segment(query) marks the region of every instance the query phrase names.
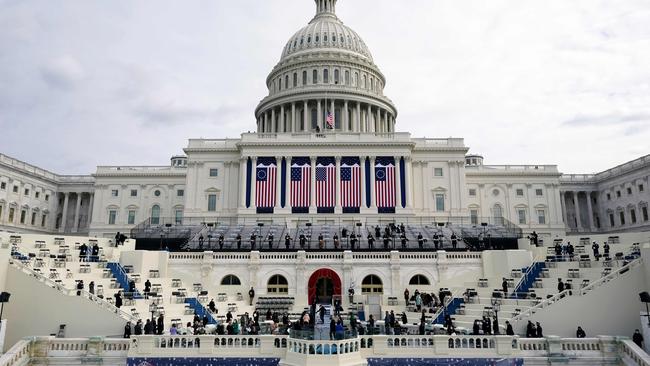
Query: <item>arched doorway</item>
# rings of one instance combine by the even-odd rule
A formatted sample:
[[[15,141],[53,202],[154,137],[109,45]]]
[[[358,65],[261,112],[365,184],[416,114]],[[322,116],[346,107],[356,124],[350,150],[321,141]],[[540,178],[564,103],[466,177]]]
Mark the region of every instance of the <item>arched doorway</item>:
[[[319,269],[312,274],[308,283],[308,303],[311,304],[317,295],[321,303],[330,302],[333,296],[341,296],[341,281],[339,276],[332,269]]]

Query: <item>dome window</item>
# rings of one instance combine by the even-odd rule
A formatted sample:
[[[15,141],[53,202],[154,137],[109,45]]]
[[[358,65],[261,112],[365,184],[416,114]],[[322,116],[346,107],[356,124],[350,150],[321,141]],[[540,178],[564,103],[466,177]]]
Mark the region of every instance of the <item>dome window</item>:
[[[324,34],[324,36],[323,41],[325,42],[329,41],[328,40],[327,34]]]
[[[289,77],[287,74],[285,77],[285,89],[288,89],[289,87]]]
[[[298,77],[297,73],[294,73],[293,76],[293,86],[294,88],[297,87]]]
[[[315,42],[318,43],[319,41],[319,37],[318,33],[315,37]]]
[[[332,35],[332,42],[336,43],[336,35],[334,32]]]
[[[301,47],[304,43],[304,38],[301,38],[300,43]]]
[[[340,73],[338,69],[335,69],[334,72],[334,80],[335,84],[338,84],[339,82]]]
[[[350,85],[350,75],[349,71],[346,70],[345,73],[345,85]]]
[[[307,84],[307,71],[303,71],[302,76],[302,84],[303,86]]]
[[[324,69],[323,74],[323,82],[327,84],[328,82],[329,84],[329,71],[328,69]]]
[[[312,81],[313,84],[317,84],[318,80],[318,72],[317,70],[313,70]]]
[[[307,42],[308,44],[311,43],[311,36],[308,36]]]

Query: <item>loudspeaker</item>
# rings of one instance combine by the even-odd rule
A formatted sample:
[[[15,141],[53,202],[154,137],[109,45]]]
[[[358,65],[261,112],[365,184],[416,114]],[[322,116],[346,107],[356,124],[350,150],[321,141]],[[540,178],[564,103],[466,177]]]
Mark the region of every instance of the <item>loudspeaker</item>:
[[[309,223],[309,222],[305,224],[307,227],[311,227],[312,225],[312,223]]]
[[[481,225],[482,226],[486,227],[487,225],[488,227],[488,224],[484,222],[482,222]]]
[[[165,224],[165,227],[169,227],[168,228],[173,226],[171,225],[173,224],[167,223],[169,224]]]
[[[437,226],[442,227],[446,226],[445,225],[445,223],[437,223]]]
[[[357,223],[356,224],[357,227],[361,227],[362,225],[363,224],[359,222]]]
[[[647,292],[641,292],[640,294],[639,292],[640,301],[644,303],[650,303],[650,294]]]
[[[0,303],[4,303],[9,302],[9,297],[10,299],[11,294],[7,292],[3,292],[1,293],[0,294]]]

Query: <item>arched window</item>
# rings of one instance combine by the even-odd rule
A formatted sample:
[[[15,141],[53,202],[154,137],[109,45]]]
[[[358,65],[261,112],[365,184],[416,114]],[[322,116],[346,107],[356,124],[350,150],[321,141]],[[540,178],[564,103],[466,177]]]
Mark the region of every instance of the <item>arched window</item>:
[[[349,71],[346,70],[345,73],[345,85],[350,85],[350,75]]]
[[[296,73],[294,73],[293,76],[293,86],[294,88],[297,87],[298,78],[298,74]]]
[[[371,77],[370,80],[370,87],[371,91],[374,91],[374,78]]]
[[[355,72],[354,75],[353,84],[354,86],[358,86],[359,80],[359,76],[358,72]]]
[[[366,88],[367,83],[367,79],[366,75],[363,75],[362,88]]]
[[[340,73],[338,69],[335,69],[334,72],[334,80],[335,84],[338,84],[339,82],[340,77]]]
[[[278,79],[278,90],[281,91],[282,89],[282,79],[280,76]]]
[[[241,285],[241,281],[240,280],[237,276],[233,275],[226,275],[221,281],[221,285],[228,286],[237,286]]]
[[[277,293],[288,294],[288,281],[284,276],[280,275],[273,275],[269,280],[267,286],[267,293]]]
[[[429,282],[428,278],[423,275],[422,275],[419,274],[412,277],[409,282],[409,285],[430,285],[430,280]]]
[[[497,225],[502,225],[504,224],[503,215],[503,211],[501,205],[497,204],[496,203],[493,207],[493,212],[494,224]]]
[[[160,222],[160,206],[158,205],[154,205],[151,210],[151,224],[154,225],[158,225]]]
[[[317,70],[313,70],[312,77],[312,82],[313,84],[317,84],[318,80],[318,72]]]
[[[307,84],[307,71],[303,71],[302,76],[302,84],[303,86]]]
[[[374,275],[368,275],[363,279],[361,289],[362,287],[362,293],[383,293],[383,285],[381,280],[378,276]]]
[[[324,69],[323,74],[323,82],[325,83],[329,83],[329,71],[328,69]]]
[[[285,77],[285,89],[288,89],[289,87],[289,77],[287,74]]]

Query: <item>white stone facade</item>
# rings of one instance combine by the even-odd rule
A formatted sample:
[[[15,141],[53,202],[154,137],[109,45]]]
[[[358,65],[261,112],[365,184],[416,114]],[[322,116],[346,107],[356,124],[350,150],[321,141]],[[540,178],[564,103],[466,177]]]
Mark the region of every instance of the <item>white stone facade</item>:
[[[255,109],[257,133],[246,133],[235,139],[212,139],[190,140],[183,156],[173,157],[170,165],[163,167],[99,167],[93,176],[66,177],[54,174],[3,155],[0,161],[0,228],[46,232],[83,233],[100,236],[113,236],[117,231],[127,232],[139,223],[167,224],[227,221],[232,222],[272,222],[293,226],[298,219],[337,224],[391,222],[459,222],[476,225],[486,222],[513,223],[527,232],[534,231],[549,237],[568,231],[606,232],[647,227],[650,164],[648,156],[595,175],[562,175],[554,165],[484,166],[482,156],[467,155],[469,149],[460,138],[438,139],[413,138],[409,133],[396,131],[397,108],[383,93],[386,80],[360,36],[341,22],[335,14],[336,1],[317,1],[317,13],[309,24],[291,37],[266,81],[269,93]],[[360,202],[354,207],[343,207],[341,165],[353,160],[360,165],[358,194]],[[325,210],[316,203],[317,165],[324,161],[335,166],[333,202]],[[310,191],[303,207],[292,207],[291,168],[297,159],[311,168],[307,184]],[[256,202],[257,164],[275,166],[277,175],[271,202],[260,210]],[[394,164],[395,174],[392,190],[395,197],[391,208],[379,203],[375,191],[378,164]],[[576,211],[574,195],[580,203]]]

